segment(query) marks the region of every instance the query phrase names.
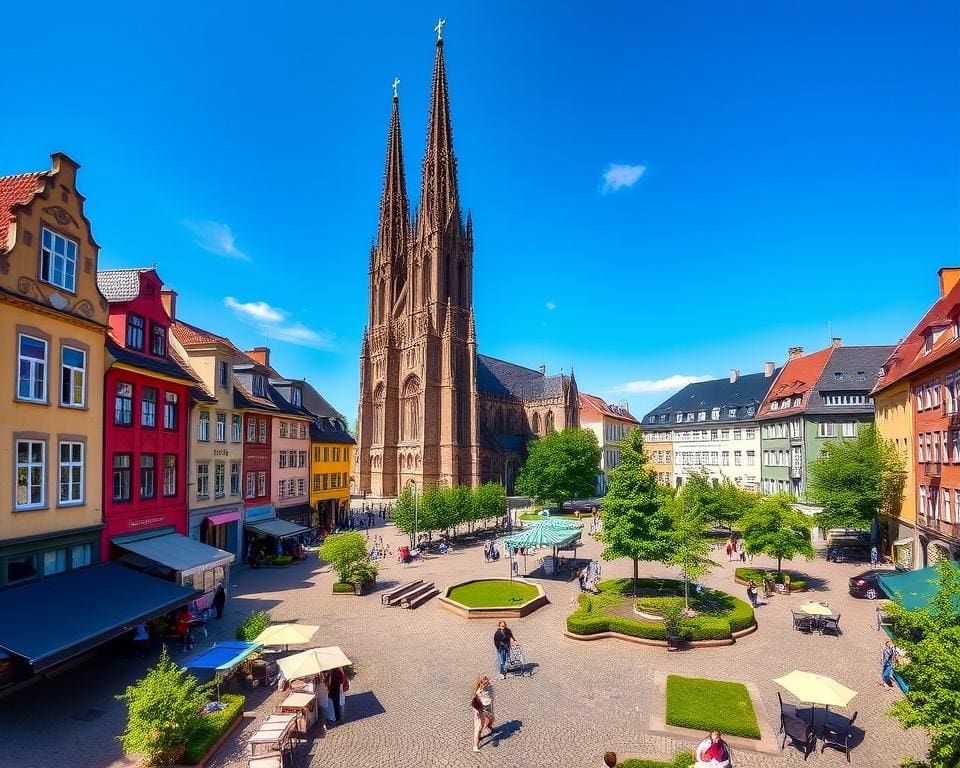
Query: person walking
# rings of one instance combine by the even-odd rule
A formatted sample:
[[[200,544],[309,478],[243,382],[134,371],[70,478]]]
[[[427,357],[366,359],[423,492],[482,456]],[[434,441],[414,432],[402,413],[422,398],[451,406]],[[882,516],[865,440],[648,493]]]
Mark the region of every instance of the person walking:
[[[888,639],[882,648],[881,655],[882,672],[881,685],[887,688],[893,688],[894,680],[894,668],[893,664],[897,654],[897,650],[892,641]]]
[[[750,602],[753,608],[758,608],[758,589],[756,583],[750,582],[747,588],[747,594]]]
[[[500,679],[506,679],[506,667],[512,645],[516,643],[515,637],[512,632],[507,626],[506,622],[502,620],[498,624],[498,628],[494,635],[494,643],[498,658],[498,663]]]
[[[217,589],[213,599],[213,605],[216,610],[216,617],[219,621],[222,617],[226,599],[225,591],[222,582]]]
[[[339,723],[343,717],[343,706],[344,702],[341,700],[342,694],[349,690],[349,684],[343,668],[335,668],[329,672],[329,678],[328,693],[334,710],[335,720]]]
[[[470,704],[474,714],[474,727],[473,752],[480,752],[480,739],[484,728],[488,728],[492,735],[495,720],[493,707],[494,703],[493,691],[489,679],[486,675],[480,675],[474,687],[474,693]]]
[[[878,555],[878,551],[876,546],[872,546],[870,553],[870,559],[871,567],[876,567],[879,559]]]
[[[179,611],[176,618],[176,629],[177,633],[182,639],[184,652],[193,648],[193,639],[190,630],[190,625],[193,620],[193,616],[188,606],[184,605]]]

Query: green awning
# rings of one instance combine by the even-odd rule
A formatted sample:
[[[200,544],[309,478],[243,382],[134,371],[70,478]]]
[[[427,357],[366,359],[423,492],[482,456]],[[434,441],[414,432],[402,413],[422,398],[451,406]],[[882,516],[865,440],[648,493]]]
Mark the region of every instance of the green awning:
[[[87,651],[132,629],[137,623],[155,618],[179,608],[199,596],[203,592],[151,576],[114,562],[82,568],[57,576],[0,591],[0,616],[6,617],[0,624],[0,647],[27,660],[36,673]]]
[[[884,573],[878,576],[878,580],[889,597],[894,598],[898,595],[902,597],[904,606],[908,609],[925,608],[937,592],[939,580],[936,567],[933,566],[914,571]]]
[[[579,531],[583,528],[582,524],[568,519],[547,517],[537,521],[525,521],[524,527],[527,529],[539,526],[556,529],[571,530],[575,530]]]
[[[265,519],[265,520],[249,522],[245,527],[266,535],[277,538],[285,538],[309,532],[312,529],[283,520],[275,518]]]
[[[581,534],[579,529],[556,528],[556,527],[536,525],[526,529],[504,540],[504,546],[511,549],[534,547],[561,547],[569,544],[579,539]]]

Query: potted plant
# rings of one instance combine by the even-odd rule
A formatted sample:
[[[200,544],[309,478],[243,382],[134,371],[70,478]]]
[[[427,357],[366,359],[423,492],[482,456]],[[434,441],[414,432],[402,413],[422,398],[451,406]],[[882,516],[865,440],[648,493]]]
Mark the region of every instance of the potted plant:
[[[350,570],[350,578],[345,580],[354,584],[355,594],[359,596],[365,589],[369,589],[375,582],[378,571],[378,565],[369,561],[359,561],[354,563]]]
[[[681,618],[684,612],[684,607],[682,601],[671,601],[664,601],[661,611],[661,615],[665,626],[665,638],[667,642],[668,650],[672,649],[675,650],[679,649],[681,640],[680,629],[680,624]]]

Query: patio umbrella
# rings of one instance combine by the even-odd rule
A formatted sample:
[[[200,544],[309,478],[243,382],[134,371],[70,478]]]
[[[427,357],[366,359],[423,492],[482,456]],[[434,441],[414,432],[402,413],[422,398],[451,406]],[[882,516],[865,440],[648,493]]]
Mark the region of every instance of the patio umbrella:
[[[780,685],[802,702],[816,705],[845,707],[858,693],[827,676],[796,670],[794,670],[784,676],[773,681]],[[811,725],[813,722],[813,710],[811,710]]]
[[[279,660],[278,664],[284,678],[288,681],[315,676],[325,671],[353,664],[343,653],[337,645],[332,647],[314,648],[300,652]]]
[[[830,608],[820,603],[811,602],[799,606],[798,610],[809,615],[822,616],[831,616],[832,612]]]
[[[268,646],[286,646],[308,642],[318,630],[318,626],[285,623],[268,626],[255,638],[255,642]]]

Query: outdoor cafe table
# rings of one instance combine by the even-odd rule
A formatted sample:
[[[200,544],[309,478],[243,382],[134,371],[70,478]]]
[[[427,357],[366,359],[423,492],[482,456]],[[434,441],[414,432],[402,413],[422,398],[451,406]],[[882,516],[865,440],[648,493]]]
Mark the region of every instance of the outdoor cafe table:
[[[317,720],[317,699],[312,693],[291,693],[279,706],[279,714],[294,714],[297,718],[297,732],[305,736],[307,731]]]
[[[248,739],[248,746],[251,756],[258,756],[265,745],[269,751],[282,751],[286,743],[291,741],[292,733],[296,726],[297,714],[285,714],[283,715],[271,715]]]

